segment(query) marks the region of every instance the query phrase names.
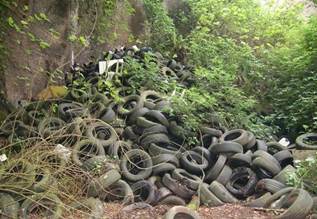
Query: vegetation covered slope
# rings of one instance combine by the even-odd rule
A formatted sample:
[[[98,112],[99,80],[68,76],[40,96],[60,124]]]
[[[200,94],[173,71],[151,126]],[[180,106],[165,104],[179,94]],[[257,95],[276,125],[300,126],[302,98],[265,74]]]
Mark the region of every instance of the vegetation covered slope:
[[[265,133],[274,133],[280,135],[287,135],[292,138],[299,132],[316,130],[317,109],[316,90],[316,47],[317,37],[316,30],[317,20],[313,17],[308,19],[301,16],[302,4],[287,5],[286,0],[284,5],[274,10],[270,8],[262,8],[255,0],[239,0],[235,1],[221,0],[197,0],[183,1],[182,5],[176,13],[170,14],[162,7],[161,1],[144,0],[150,27],[149,42],[151,46],[171,54],[177,53],[179,58],[190,63],[196,67],[195,71],[198,82],[190,89],[176,89],[175,95],[176,103],[175,113],[184,114],[193,128],[198,122],[210,120],[211,114],[216,114],[223,124],[232,127],[246,127],[261,135]],[[155,37],[159,35],[165,37]]]

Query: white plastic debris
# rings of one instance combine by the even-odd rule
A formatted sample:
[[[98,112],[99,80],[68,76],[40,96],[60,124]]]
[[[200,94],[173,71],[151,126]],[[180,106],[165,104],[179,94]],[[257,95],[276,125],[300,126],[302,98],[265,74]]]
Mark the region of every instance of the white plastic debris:
[[[138,52],[140,49],[135,45],[133,47],[132,45],[132,49],[135,51],[133,52]]]
[[[107,75],[107,79],[111,80],[114,74],[118,73],[116,72],[121,72],[122,70],[123,65],[124,61],[123,59],[115,59],[117,60],[112,60],[100,61],[99,64],[99,74],[101,75],[106,73]],[[115,72],[108,70],[114,65],[116,65],[116,69]]]
[[[63,158],[64,159],[67,161],[68,161],[71,155],[71,150],[67,148],[61,144],[57,144],[54,150],[54,152],[55,152],[61,155]]]
[[[7,160],[9,158],[5,155],[7,154],[4,154],[0,155],[0,162],[3,162]]]
[[[284,146],[286,147],[289,146],[290,142],[287,138],[283,137],[285,138],[280,139],[279,143]]]

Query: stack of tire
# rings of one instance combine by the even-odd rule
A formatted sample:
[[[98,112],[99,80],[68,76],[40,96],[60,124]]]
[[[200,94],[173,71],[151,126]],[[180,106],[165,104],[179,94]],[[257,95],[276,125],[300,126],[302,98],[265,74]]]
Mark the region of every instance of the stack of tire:
[[[88,92],[77,88],[70,88],[68,95],[63,99],[30,103],[10,115],[1,128],[1,133],[14,147],[10,148],[12,153],[18,154],[23,149],[23,144],[17,143],[16,139],[22,139],[34,145],[38,142],[48,142],[53,149],[60,144],[71,152],[68,158],[54,149],[52,153],[39,156],[39,160],[53,160],[54,168],[42,169],[35,168],[27,161],[14,160],[1,163],[0,170],[0,208],[8,217],[17,218],[20,211],[25,218],[40,205],[50,203],[48,214],[58,218],[62,215],[62,203],[57,194],[46,193],[58,178],[59,171],[67,171],[67,166],[75,165],[88,175],[85,191],[87,198],[71,204],[73,208],[89,207],[94,218],[100,218],[102,214],[102,202],[119,201],[128,204],[142,202],[152,205],[164,204],[171,205],[186,205],[194,196],[198,196],[202,204],[210,206],[217,206],[227,203],[243,202],[252,207],[283,208],[288,209],[278,218],[303,218],[309,214],[313,205],[313,199],[306,190],[287,186],[288,175],[295,171],[292,154],[286,147],[276,142],[267,142],[257,139],[253,133],[242,129],[226,130],[220,127],[201,127],[201,139],[198,145],[187,145],[185,133],[182,127],[175,118],[166,114],[164,109],[171,106],[158,92],[147,90],[133,94],[119,93],[123,101],[117,104],[112,98],[92,87]],[[185,78],[182,66],[173,60],[165,63],[162,72],[171,71],[188,86],[190,73]],[[87,80],[94,83],[99,80],[94,73],[95,66],[83,66],[87,74]],[[28,176],[30,178],[18,177],[12,171]],[[254,197],[250,202],[250,197]]]

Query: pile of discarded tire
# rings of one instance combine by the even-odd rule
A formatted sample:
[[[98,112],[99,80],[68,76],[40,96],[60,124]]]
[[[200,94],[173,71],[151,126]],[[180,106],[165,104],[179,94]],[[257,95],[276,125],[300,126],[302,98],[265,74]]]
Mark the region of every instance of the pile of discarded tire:
[[[67,166],[75,165],[89,176],[84,191],[86,199],[69,205],[74,208],[86,207],[91,213],[91,218],[101,218],[103,214],[102,202],[120,201],[128,205],[138,202],[154,205],[169,205],[186,206],[194,196],[199,196],[201,205],[218,206],[227,203],[242,203],[252,207],[277,208],[286,210],[277,218],[304,218],[311,212],[314,202],[310,194],[303,189],[290,187],[287,184],[289,174],[295,171],[292,155],[288,148],[276,142],[267,142],[257,139],[253,133],[242,129],[228,130],[217,127],[201,127],[201,142],[195,146],[184,144],[186,137],[182,128],[174,118],[167,115],[163,109],[170,106],[163,96],[154,91],[146,90],[126,95],[124,87],[120,94],[123,100],[119,105],[113,99],[92,87],[100,80],[96,71],[98,64],[89,64],[81,67],[79,71],[85,71],[87,81],[93,85],[89,92],[84,92],[77,88],[70,88],[66,98],[29,103],[10,115],[1,127],[1,135],[6,137],[12,147],[4,149],[17,154],[23,149],[23,144],[17,143],[17,139],[27,141],[34,145],[39,141],[48,141],[53,153],[37,158],[48,160],[54,156],[54,170],[33,168],[30,162],[10,159],[0,163],[0,214],[9,218],[28,217],[33,212],[46,206],[46,214],[54,218],[60,218],[65,208],[58,194],[48,193],[48,186],[53,184],[58,178],[59,171],[67,171]],[[174,76],[188,86],[191,75],[190,70],[173,60],[165,61],[164,72],[169,71],[164,77]],[[180,215],[186,215],[190,218],[199,218],[198,214],[187,208],[179,207],[166,212],[165,218],[170,219]],[[114,59],[129,55],[141,59],[142,53],[137,53],[132,50],[126,50],[112,54]],[[297,144],[301,147],[315,147],[304,143],[304,138],[316,139],[316,133],[298,137]],[[57,147],[63,148],[62,152],[54,149]]]

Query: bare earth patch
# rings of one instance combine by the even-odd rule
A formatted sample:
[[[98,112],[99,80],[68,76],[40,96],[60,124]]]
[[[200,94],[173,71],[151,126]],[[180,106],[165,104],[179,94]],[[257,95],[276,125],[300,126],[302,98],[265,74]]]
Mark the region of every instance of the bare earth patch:
[[[222,206],[216,207],[206,207],[204,206],[199,208],[199,213],[202,219],[231,219],[235,218],[252,219],[268,219],[273,217],[274,215],[269,212],[261,211],[239,205],[226,204]],[[119,219],[161,219],[166,212],[171,206],[162,205],[149,208],[141,209],[135,209],[131,211],[123,211],[124,206],[120,204],[116,203],[105,203],[105,213],[104,218]]]

